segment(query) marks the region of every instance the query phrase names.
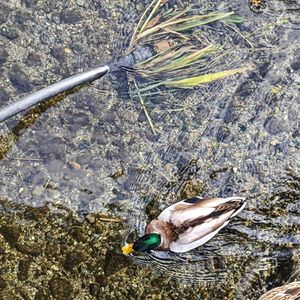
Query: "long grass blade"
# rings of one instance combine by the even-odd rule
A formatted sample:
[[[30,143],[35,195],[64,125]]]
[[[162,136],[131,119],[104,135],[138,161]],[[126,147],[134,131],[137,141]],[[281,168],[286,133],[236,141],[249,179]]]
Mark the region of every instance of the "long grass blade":
[[[198,60],[206,55],[217,51],[217,47],[211,45],[204,48],[187,55],[183,55],[177,59],[173,60],[168,64],[162,67],[158,68],[155,69],[155,72],[161,72],[171,70],[176,70],[189,66],[194,63],[198,61]]]
[[[154,83],[150,84],[147,86],[143,88],[139,88],[138,90],[140,94],[145,93],[143,92],[149,91],[155,88],[157,88],[163,85],[165,83],[161,82],[157,82],[159,83]]]
[[[164,57],[167,53],[172,51],[177,48],[178,48],[178,45],[174,45],[176,46],[170,47],[170,48],[158,53],[146,60],[136,65],[138,67],[142,66],[147,64],[147,67],[151,67],[151,66],[156,64],[162,60],[161,56],[162,57]]]
[[[170,33],[175,35],[186,41],[189,41],[191,38],[186,35],[183,34],[170,29],[171,28],[163,28],[163,29],[166,33]]]
[[[168,80],[161,82],[161,85],[177,87],[182,88],[193,88],[201,84],[209,83],[230,76],[240,73],[242,73],[250,69],[248,68],[250,67],[243,67],[245,68],[240,68],[222,71],[221,72],[206,74],[194,77],[178,80]]]
[[[211,23],[216,21],[224,19],[232,15],[233,13],[234,12],[230,12],[228,13],[220,13],[214,16],[211,16],[204,19],[196,20],[192,21],[188,21],[184,23],[177,26],[172,26],[171,29],[178,32],[183,31],[196,27]]]
[[[228,23],[234,23],[238,24],[242,23],[245,19],[242,17],[236,15],[232,15],[232,16],[227,17],[222,20],[223,22]]]
[[[147,26],[152,18],[159,8],[162,2],[161,0],[158,0],[151,12],[147,18],[145,22],[142,27],[141,26],[140,33],[142,33],[147,27]]]
[[[173,26],[182,23],[190,22],[198,20],[205,19],[218,20],[229,16],[235,13],[233,12],[229,12],[227,13],[213,13],[205,15],[198,15],[190,17],[178,19],[171,21],[166,21],[153,27],[146,30],[138,35],[137,34],[136,40],[138,40],[142,38],[160,30],[161,29],[168,27],[173,27],[170,29],[174,30]]]
[[[146,15],[151,8],[155,3],[158,0],[153,0],[146,9],[143,14],[139,20],[138,24],[137,25],[131,38],[130,44],[132,47],[133,41],[134,41],[136,36],[138,32],[140,27],[141,27],[142,22],[144,19]]]
[[[141,105],[144,111],[145,115],[147,119],[151,129],[155,136],[157,133],[157,131],[154,126],[150,116],[145,105],[143,97],[142,97],[139,89],[135,79],[134,78],[134,82],[137,92],[138,90],[138,94],[140,101]]]
[[[154,58],[149,62],[146,65],[148,69],[154,68],[155,66],[160,65],[161,67],[169,63],[170,60],[173,60],[177,58],[186,52],[191,52],[193,48],[192,46],[182,46],[184,47],[174,46],[176,47],[171,48],[166,51],[160,53]]]
[[[175,20],[182,16],[191,10],[192,7],[191,6],[182,11],[176,14],[168,20],[170,21],[170,22]]]

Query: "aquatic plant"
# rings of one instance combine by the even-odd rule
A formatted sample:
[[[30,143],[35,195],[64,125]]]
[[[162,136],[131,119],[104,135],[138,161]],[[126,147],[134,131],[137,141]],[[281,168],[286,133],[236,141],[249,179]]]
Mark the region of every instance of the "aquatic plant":
[[[134,65],[134,73],[131,74],[136,77],[141,76],[146,82],[146,84],[139,85],[139,91],[133,91],[131,95],[140,97],[145,92],[150,92],[154,89],[161,86],[179,88],[193,88],[201,84],[208,83],[229,76],[244,72],[250,68],[246,67],[238,68],[209,73],[208,70],[212,69],[222,53],[222,47],[214,44],[203,38],[199,38],[193,30],[202,26],[218,21],[229,23],[238,23],[243,20],[234,14],[234,12],[216,12],[200,15],[191,15],[192,7],[188,7],[182,10],[176,7],[168,8],[168,0],[154,0],[149,5],[141,17],[136,27],[130,42],[128,53],[132,52],[138,47],[151,45],[155,53],[149,58]]]
[[[136,83],[137,88],[131,92],[131,96],[140,98],[140,102],[143,102],[144,91],[147,95],[158,92],[157,88],[161,86],[176,88],[192,88],[204,83],[209,83],[228,76],[247,71],[248,67],[237,68],[228,70],[209,71],[216,66],[220,56],[224,55],[222,47],[209,41],[200,34],[198,35],[194,32],[196,28],[219,21],[227,23],[238,23],[243,21],[232,12],[216,12],[200,15],[191,14],[193,11],[191,6],[181,10],[177,6],[168,7],[168,0],[153,0],[144,12],[133,33],[127,52],[117,61],[104,66],[100,66],[65,79],[33,93],[14,103],[0,110],[0,123],[14,115],[48,99],[58,94],[85,83],[91,82],[110,72],[118,70],[123,67],[130,69]],[[135,53],[140,57],[134,62]]]

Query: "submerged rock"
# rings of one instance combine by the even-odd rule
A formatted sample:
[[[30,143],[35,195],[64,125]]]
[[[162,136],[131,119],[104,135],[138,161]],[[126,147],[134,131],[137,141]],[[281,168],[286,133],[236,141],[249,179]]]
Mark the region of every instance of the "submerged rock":
[[[18,265],[18,275],[17,275],[19,280],[22,281],[27,280],[29,276],[30,263],[31,263],[29,259],[20,260],[20,261]]]
[[[31,85],[25,72],[20,69],[16,64],[11,70],[9,73],[9,79],[14,87],[18,90],[17,91],[22,93],[29,92],[31,89]]]
[[[20,227],[17,225],[6,225],[1,227],[0,228],[0,232],[4,237],[8,244],[12,247],[14,247],[16,244],[20,236]]]
[[[70,299],[72,296],[73,290],[72,285],[70,281],[63,277],[58,277],[54,276],[49,282],[50,289],[52,294],[55,299],[61,300],[66,299]]]
[[[83,17],[81,11],[80,11],[76,9],[69,9],[65,10],[62,10],[60,14],[60,20],[65,23],[70,24],[74,24],[80,21]]]

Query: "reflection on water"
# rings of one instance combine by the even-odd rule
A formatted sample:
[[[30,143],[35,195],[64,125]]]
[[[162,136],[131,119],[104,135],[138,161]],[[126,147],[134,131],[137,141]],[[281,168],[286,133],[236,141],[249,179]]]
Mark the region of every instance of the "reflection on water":
[[[114,264],[122,259],[116,253],[121,243],[131,235],[142,235],[148,221],[158,215],[161,210],[181,199],[198,194],[204,197],[215,196],[225,197],[234,195],[247,197],[247,207],[231,224],[207,244],[188,253],[178,255],[168,252],[153,252],[132,257],[133,263],[121,265],[139,286],[147,285],[143,274],[148,272],[140,263],[151,267],[155,278],[162,275],[163,280],[173,277],[185,282],[209,286],[206,299],[242,299],[246,293],[249,299],[255,299],[264,291],[287,280],[296,280],[299,276],[297,265],[299,261],[300,223],[299,211],[300,203],[300,144],[299,45],[300,31],[299,14],[300,4],[295,1],[267,1],[262,13],[253,13],[244,1],[236,0],[229,3],[222,1],[190,1],[201,11],[230,8],[245,18],[239,25],[203,27],[203,34],[213,42],[221,43],[227,52],[219,61],[217,65],[229,68],[246,63],[252,65],[252,71],[245,75],[224,80],[190,91],[167,91],[156,97],[145,97],[145,104],[159,135],[153,134],[138,101],[124,99],[115,89],[115,83],[108,77],[78,91],[44,112],[30,127],[18,130],[19,137],[1,161],[1,183],[2,195],[14,202],[38,207],[50,202],[84,214],[101,212],[126,219],[126,230],[120,235],[120,228],[108,232],[114,241],[107,245],[99,259],[99,264]],[[73,23],[71,13],[67,19],[63,16],[58,17],[38,2],[37,7],[28,5],[8,10],[8,18],[3,24],[10,27],[14,18],[24,23],[24,33],[7,45],[6,37],[0,36],[1,43],[18,56],[10,55],[3,64],[1,86],[12,100],[18,96],[13,84],[6,79],[11,64],[17,59],[20,68],[27,70],[32,90],[64,75],[95,64],[111,61],[112,55],[119,56],[126,48],[128,36],[145,6],[139,1],[123,1],[120,5],[113,2],[99,6],[84,0],[84,6],[56,1],[58,7],[75,5],[81,16]],[[116,277],[106,270],[106,291],[112,291],[123,277]],[[35,25],[43,34],[43,40],[30,43],[31,31]],[[28,51],[40,53],[40,62],[30,66],[27,59]],[[18,122],[14,118],[0,128],[5,137]],[[77,279],[100,266],[86,263],[81,273],[74,275]],[[49,50],[58,45],[72,49],[60,56],[56,50],[54,58]],[[119,85],[128,87],[121,77]],[[152,289],[156,281],[147,282]],[[177,286],[178,293],[186,290]],[[161,289],[166,286],[162,280]],[[22,42],[25,48],[19,49]]]

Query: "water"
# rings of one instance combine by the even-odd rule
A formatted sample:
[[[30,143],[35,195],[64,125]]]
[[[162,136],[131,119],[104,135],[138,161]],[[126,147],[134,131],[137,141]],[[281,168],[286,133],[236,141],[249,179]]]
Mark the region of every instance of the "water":
[[[187,92],[165,92],[162,97],[145,98],[145,104],[159,135],[153,134],[139,102],[127,99],[120,91],[128,86],[123,77],[105,78],[60,99],[54,104],[30,115],[31,120],[24,124],[16,117],[1,125],[1,220],[0,251],[2,258],[0,289],[3,297],[38,299],[48,296],[59,297],[112,299],[158,297],[169,299],[246,299],[255,299],[267,289],[299,278],[298,268],[300,233],[299,229],[300,181],[299,72],[300,2],[268,1],[262,13],[251,12],[246,1],[237,0],[229,2],[190,1],[201,11],[230,8],[245,19],[239,27],[242,36],[232,27],[204,27],[205,34],[223,45],[229,53],[218,62],[224,69],[248,64],[252,66],[251,72]],[[143,3],[132,1],[112,2],[104,4],[94,1],[55,2],[13,1],[8,4],[1,1],[0,31],[1,75],[1,104],[14,100],[49,83],[86,68],[110,61],[124,52],[135,24],[144,9]],[[169,205],[194,194],[205,196],[243,196],[247,198],[247,208],[212,240],[204,246],[184,254],[153,252],[128,259],[120,254],[120,245],[133,235],[141,235],[148,221]],[[104,218],[121,220],[107,222]]]

